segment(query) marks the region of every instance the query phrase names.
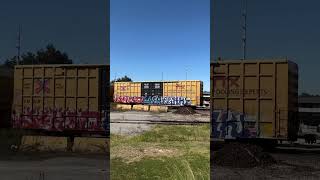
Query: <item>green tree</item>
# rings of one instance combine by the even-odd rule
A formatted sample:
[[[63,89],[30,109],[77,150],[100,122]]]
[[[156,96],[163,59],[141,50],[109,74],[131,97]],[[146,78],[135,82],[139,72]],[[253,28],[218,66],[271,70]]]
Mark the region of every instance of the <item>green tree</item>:
[[[115,82],[132,82],[132,79],[129,77],[125,75],[124,77],[118,78],[111,81],[111,85],[112,84]]]
[[[74,62],[68,57],[67,53],[61,51],[56,49],[53,44],[48,44],[45,49],[41,49],[36,52],[37,53],[28,52],[24,54],[22,54],[19,64],[27,65],[34,64],[71,64]],[[9,67],[13,67],[14,65],[18,64],[18,60],[17,56],[15,56],[11,58],[6,60],[4,64]]]
[[[11,58],[6,60],[4,63],[4,66],[10,67],[14,67],[14,65],[16,65],[18,61],[18,60],[17,56],[15,56]]]

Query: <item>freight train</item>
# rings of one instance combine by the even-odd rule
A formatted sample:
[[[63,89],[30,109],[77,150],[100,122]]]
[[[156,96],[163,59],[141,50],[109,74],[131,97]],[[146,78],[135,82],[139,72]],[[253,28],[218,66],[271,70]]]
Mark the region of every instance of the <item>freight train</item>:
[[[232,140],[255,141],[255,140],[275,143],[280,140],[296,141],[299,127],[298,112],[298,65],[288,60],[222,60],[216,61],[210,63],[211,73],[211,137],[215,140],[221,140],[228,141]]]
[[[199,80],[188,80],[184,81],[156,81],[134,82],[115,82],[113,85],[113,101],[117,103],[136,104],[151,104],[171,106],[202,106],[203,88],[203,82]]]
[[[110,98],[108,94],[110,93],[109,65],[16,65],[9,78],[1,74],[1,91],[6,91],[1,93],[2,98],[1,107],[10,107],[6,109],[6,115],[1,115],[1,123],[7,125],[6,127],[18,129],[31,130],[34,132],[51,133],[55,135],[80,136],[109,136],[109,106]],[[2,102],[5,98],[6,102]],[[4,72],[1,68],[1,73]]]

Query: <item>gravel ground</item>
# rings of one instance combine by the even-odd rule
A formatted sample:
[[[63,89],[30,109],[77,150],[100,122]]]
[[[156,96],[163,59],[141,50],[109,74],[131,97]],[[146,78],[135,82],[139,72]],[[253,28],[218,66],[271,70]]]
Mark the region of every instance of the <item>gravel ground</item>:
[[[168,120],[172,120],[191,121],[196,121],[194,120],[208,122],[210,119],[209,114],[208,114],[205,112],[203,112],[191,115],[186,115],[176,114],[172,112],[162,113],[157,113],[132,111],[118,112],[120,111],[113,111],[115,112],[111,112],[110,115],[111,122],[114,120],[159,120],[163,121]]]
[[[142,133],[142,132],[150,130],[153,126],[154,125],[142,124],[133,124],[125,123],[127,124],[121,123],[111,123],[110,127],[111,129],[111,134],[124,135],[136,135]]]
[[[146,120],[155,120],[164,121],[168,120],[173,121],[171,120],[180,121],[209,121],[209,113],[206,111],[199,111],[198,113],[191,115],[186,115],[176,114],[172,112],[162,113],[157,113],[132,111],[128,111],[124,112],[115,111],[110,113],[111,125],[110,124],[111,133],[113,134],[124,135],[134,135],[150,130],[153,126],[154,125],[142,124],[118,123],[112,123],[112,121],[135,120],[133,121]]]

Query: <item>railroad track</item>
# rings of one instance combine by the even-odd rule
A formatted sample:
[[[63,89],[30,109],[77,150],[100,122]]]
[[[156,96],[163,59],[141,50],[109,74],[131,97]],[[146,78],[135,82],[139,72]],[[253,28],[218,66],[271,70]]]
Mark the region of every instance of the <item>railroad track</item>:
[[[156,124],[173,125],[197,125],[208,124],[211,122],[207,121],[188,121],[178,120],[173,121],[167,120],[130,120],[124,120],[118,119],[120,120],[113,120],[109,123],[116,123],[133,124]]]

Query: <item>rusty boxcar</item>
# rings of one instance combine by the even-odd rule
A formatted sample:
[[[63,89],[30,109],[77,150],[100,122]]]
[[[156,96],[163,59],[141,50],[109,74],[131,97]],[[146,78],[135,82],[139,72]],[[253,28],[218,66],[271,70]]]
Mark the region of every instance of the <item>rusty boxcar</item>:
[[[0,69],[0,127],[3,128],[7,128],[11,126],[10,119],[12,105],[13,91],[12,92],[13,86],[13,70],[7,67],[1,66]]]
[[[82,134],[86,133],[104,135],[109,131],[109,95],[109,65],[16,65],[14,71],[14,96],[12,114],[12,124],[13,128],[40,130],[51,132]]]
[[[198,80],[189,80],[185,81],[155,81],[133,82],[114,82],[114,102],[122,103],[139,104],[155,104],[171,106],[184,106],[188,105],[193,106],[201,106],[202,104],[203,82]]]
[[[211,137],[219,139],[259,139],[282,140],[296,140],[299,126],[299,122],[297,117],[298,109],[298,65],[288,60],[247,60],[243,61],[235,60],[219,61],[211,62],[211,126]]]

